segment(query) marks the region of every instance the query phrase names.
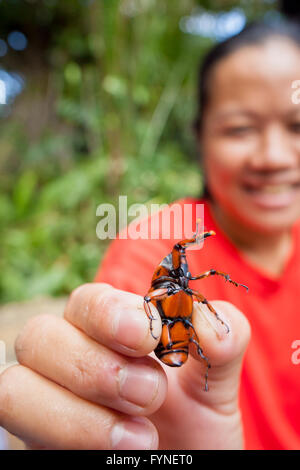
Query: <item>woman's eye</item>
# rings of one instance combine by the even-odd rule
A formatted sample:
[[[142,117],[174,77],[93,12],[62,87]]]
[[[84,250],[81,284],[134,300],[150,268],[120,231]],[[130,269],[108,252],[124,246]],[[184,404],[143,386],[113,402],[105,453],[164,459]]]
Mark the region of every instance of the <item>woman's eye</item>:
[[[226,134],[228,135],[237,136],[241,136],[246,135],[254,131],[255,130],[254,127],[250,126],[236,126],[232,127],[228,127],[226,130]]]
[[[296,133],[300,133],[300,122],[294,122],[296,123],[292,123],[289,125],[289,129],[293,132]]]

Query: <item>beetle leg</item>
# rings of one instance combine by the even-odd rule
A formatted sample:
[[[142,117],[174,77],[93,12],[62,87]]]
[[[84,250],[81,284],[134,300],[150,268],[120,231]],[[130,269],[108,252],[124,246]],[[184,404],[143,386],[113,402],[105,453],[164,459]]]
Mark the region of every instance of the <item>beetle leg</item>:
[[[208,363],[208,358],[204,355],[202,350],[197,341],[192,338],[191,337],[190,342],[193,342],[197,347],[197,351],[201,358],[205,360],[207,364],[205,375],[205,384],[204,391],[208,391],[208,371],[211,366],[209,362]]]
[[[152,323],[155,318],[152,316],[150,308],[147,301],[145,299],[144,302],[144,309],[149,319],[150,323],[150,330],[152,337],[156,340],[159,338],[157,337],[153,334],[153,330]]]
[[[206,361],[206,366],[205,380],[205,384],[204,391],[208,391],[208,370],[209,370],[211,366],[208,359],[204,354],[202,348],[201,348],[199,343],[198,338],[195,331],[193,325],[192,327],[193,331],[193,335],[197,338],[195,340],[193,336],[192,336],[189,341],[195,344],[197,348],[197,352],[202,359]]]
[[[195,296],[199,303],[201,303],[206,304],[209,309],[215,316],[226,328],[227,330],[227,334],[230,331],[228,326],[220,317],[216,311],[213,307],[207,300],[203,295],[196,291],[191,289],[191,293]]]
[[[200,347],[199,340],[198,336],[192,323],[189,319],[184,319],[184,323],[187,324],[192,331],[192,335],[189,340],[189,341],[194,343],[195,344],[197,348],[197,352],[202,359],[206,361],[207,367],[205,375],[205,386],[204,390],[208,392],[208,371],[211,367],[211,366],[208,359],[204,354],[202,348]]]
[[[235,285],[236,287],[241,286],[246,288],[248,292],[248,287],[242,284],[240,284],[234,281],[230,278],[229,274],[211,269],[211,270],[205,272],[197,276],[189,276],[188,280],[197,280],[202,279],[208,277],[212,275],[219,275],[225,278],[225,281],[227,281]]]
[[[168,295],[168,289],[166,288],[164,289],[157,289],[147,294],[144,298],[144,309],[150,321],[150,330],[152,337],[156,340],[159,338],[155,336],[154,337],[152,323],[155,319],[152,315],[149,305],[149,302],[160,300],[164,300]]]

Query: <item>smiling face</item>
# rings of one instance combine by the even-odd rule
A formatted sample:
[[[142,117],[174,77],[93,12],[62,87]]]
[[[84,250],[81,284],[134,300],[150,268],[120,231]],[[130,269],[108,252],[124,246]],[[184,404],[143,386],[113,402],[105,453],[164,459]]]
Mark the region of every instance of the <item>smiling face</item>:
[[[293,82],[300,79],[300,48],[287,39],[274,37],[261,44],[242,47],[217,63],[211,73],[208,103],[205,110],[200,138],[205,173],[208,187],[213,198],[219,209],[233,220],[260,232],[280,231],[289,228],[300,215],[300,104],[293,104],[292,95],[295,91],[292,87]]]

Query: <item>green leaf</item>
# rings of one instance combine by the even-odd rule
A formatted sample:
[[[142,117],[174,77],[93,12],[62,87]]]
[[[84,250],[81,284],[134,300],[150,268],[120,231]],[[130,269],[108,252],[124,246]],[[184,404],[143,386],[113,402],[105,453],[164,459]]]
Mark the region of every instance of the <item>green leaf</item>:
[[[26,170],[18,179],[13,191],[13,200],[15,207],[17,216],[21,216],[24,215],[30,203],[33,199],[35,190],[37,183],[37,176],[35,172],[31,170]]]

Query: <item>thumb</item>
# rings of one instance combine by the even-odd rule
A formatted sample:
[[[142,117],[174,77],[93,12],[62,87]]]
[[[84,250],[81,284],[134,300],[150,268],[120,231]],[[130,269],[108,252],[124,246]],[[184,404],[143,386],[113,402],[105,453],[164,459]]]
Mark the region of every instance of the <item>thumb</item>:
[[[179,369],[178,379],[182,388],[187,391],[189,396],[221,413],[234,413],[238,408],[238,401],[241,367],[245,351],[250,338],[250,326],[248,321],[241,311],[227,301],[213,301],[211,303],[221,320],[229,327],[229,331],[204,304],[194,303],[192,323],[199,340],[199,344],[206,359],[201,358],[194,343],[191,348],[191,356],[185,365]],[[205,390],[205,379],[206,373],[208,390]],[[210,368],[206,367],[209,362]]]

